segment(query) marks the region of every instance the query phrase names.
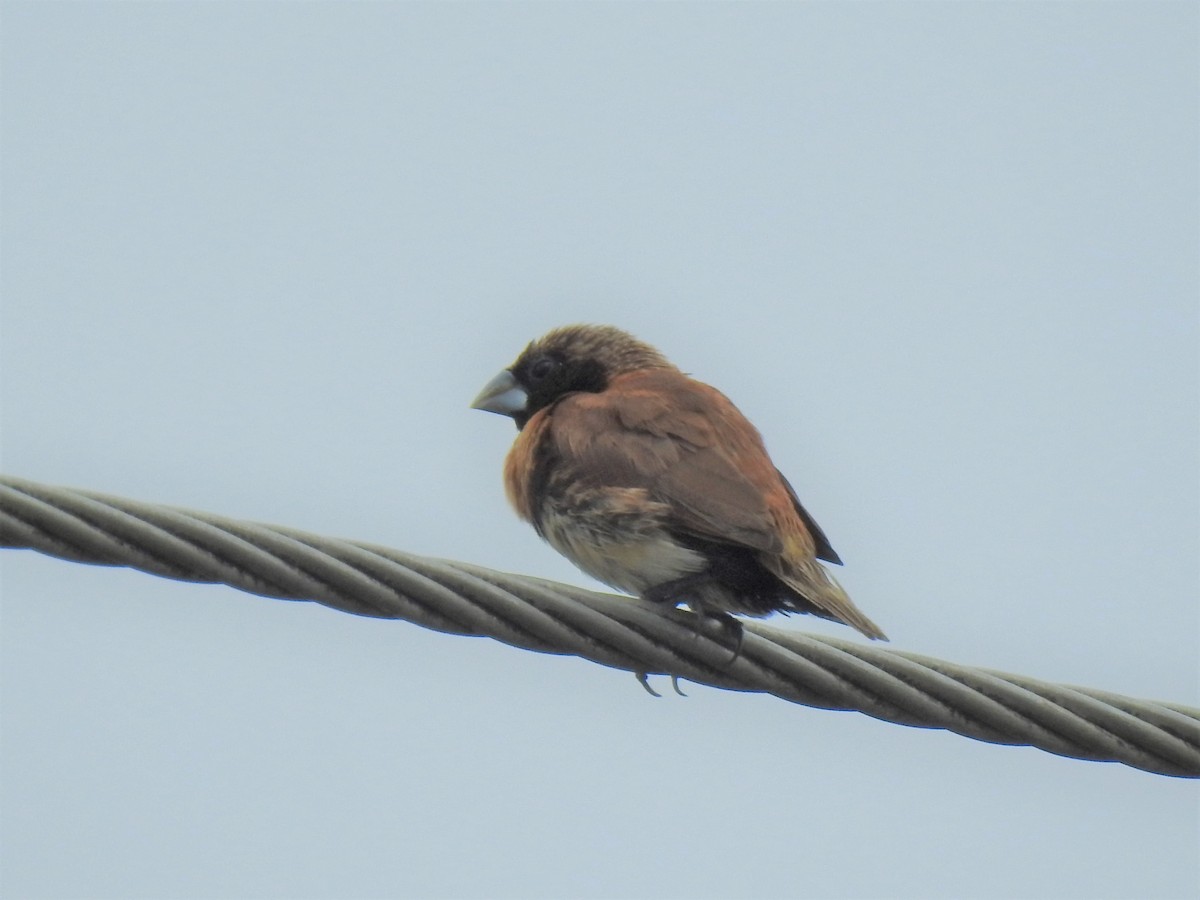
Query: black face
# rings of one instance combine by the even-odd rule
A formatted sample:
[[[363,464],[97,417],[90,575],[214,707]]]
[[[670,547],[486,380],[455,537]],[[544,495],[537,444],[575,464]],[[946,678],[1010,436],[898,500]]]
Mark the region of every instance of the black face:
[[[553,351],[539,351],[532,354],[523,354],[511,370],[518,383],[525,389],[528,399],[524,412],[513,415],[519,430],[535,413],[568,394],[581,391],[602,392],[608,383],[601,363],[590,359],[574,360]]]

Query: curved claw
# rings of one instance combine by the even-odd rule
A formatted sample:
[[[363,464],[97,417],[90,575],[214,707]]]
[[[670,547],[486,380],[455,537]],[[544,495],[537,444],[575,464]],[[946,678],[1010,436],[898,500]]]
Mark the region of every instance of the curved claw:
[[[704,612],[699,614],[701,617],[699,626],[707,633],[709,637],[727,645],[731,652],[731,657],[724,665],[728,667],[738,660],[742,652],[745,631],[742,622],[732,615],[722,612]]]
[[[648,673],[644,672],[637,672],[635,674],[639,682],[648,693],[654,697],[661,698],[661,694],[657,692],[650,686],[648,678]]]
[[[689,696],[681,690],[679,686],[679,676],[675,675],[671,675],[672,687],[679,696],[684,697]]]
[[[732,665],[740,656],[744,640],[744,627],[741,622],[731,616],[722,620],[722,629],[732,640],[734,644],[732,657],[727,665]]]

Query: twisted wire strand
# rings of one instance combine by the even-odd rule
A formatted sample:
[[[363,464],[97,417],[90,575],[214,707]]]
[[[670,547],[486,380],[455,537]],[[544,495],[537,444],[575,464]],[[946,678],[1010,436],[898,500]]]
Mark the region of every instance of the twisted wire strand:
[[[522,649],[578,657],[640,674],[666,674],[719,688],[768,693],[799,704],[831,710],[857,710],[878,719],[916,727],[944,729],[990,743],[1031,746],[1072,758],[1116,762],[1163,775],[1200,778],[1200,710],[960,665],[915,654],[747,623],[740,652],[732,660],[728,635],[710,620],[630,599],[453,561],[425,558],[382,547],[0,476],[0,546],[33,550],[72,561],[133,568],[177,580],[223,584],[266,597],[313,601],[357,615],[402,619],[445,633],[488,636]]]

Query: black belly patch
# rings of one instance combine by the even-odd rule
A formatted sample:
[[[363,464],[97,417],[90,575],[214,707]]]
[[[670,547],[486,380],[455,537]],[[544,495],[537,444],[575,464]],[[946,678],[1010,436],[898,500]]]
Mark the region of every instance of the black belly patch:
[[[689,536],[674,534],[674,538],[680,543],[701,554],[707,562],[707,568],[694,576],[693,583],[703,579],[719,586],[732,597],[738,598],[736,605],[750,615],[766,615],[772,612],[789,610],[806,611],[810,604],[761,564],[753,551],[746,548],[704,540]]]

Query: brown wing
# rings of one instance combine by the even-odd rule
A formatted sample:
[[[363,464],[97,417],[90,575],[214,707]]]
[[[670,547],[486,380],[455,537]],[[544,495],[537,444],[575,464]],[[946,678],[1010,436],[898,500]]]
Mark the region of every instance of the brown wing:
[[[670,504],[681,529],[702,538],[746,547],[764,553],[811,559],[818,548],[835,557],[824,536],[799,505],[792,490],[769,459],[758,432],[723,394],[674,370],[655,369],[620,376],[601,394],[579,393],[566,398],[554,408],[553,438],[559,458],[575,467],[579,477],[602,485],[646,488],[657,500]]]

